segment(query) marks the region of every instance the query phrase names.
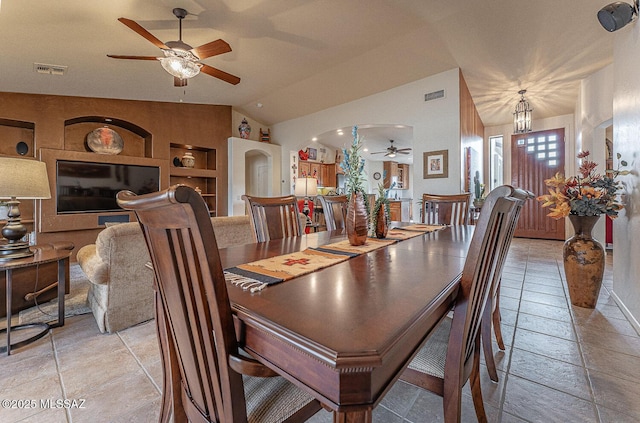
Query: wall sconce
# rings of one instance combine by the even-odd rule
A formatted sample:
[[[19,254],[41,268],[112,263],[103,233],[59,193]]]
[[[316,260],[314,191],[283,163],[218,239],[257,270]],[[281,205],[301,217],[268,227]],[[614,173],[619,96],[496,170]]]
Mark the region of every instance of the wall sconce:
[[[599,10],[597,14],[597,17],[600,23],[607,31],[612,32],[622,28],[634,20],[634,18],[638,16],[638,0],[634,0],[633,5],[623,2],[615,2],[608,5]]]
[[[526,90],[521,90],[517,93],[521,95],[521,98],[517,105],[514,114],[514,134],[522,133],[526,133],[531,132],[532,122],[532,118],[531,114],[532,110],[529,106],[529,103],[525,100],[524,95],[526,92]]]

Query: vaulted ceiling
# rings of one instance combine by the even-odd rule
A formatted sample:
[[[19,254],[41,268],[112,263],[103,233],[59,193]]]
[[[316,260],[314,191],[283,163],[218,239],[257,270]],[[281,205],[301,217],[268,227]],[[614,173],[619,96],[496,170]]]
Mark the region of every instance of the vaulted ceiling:
[[[527,89],[527,98],[534,110],[534,119],[572,113],[575,106],[580,79],[611,63],[613,36],[600,26],[595,14],[608,0],[473,0],[112,0],[106,1],[64,0],[60,1],[0,0],[0,91],[229,105],[268,125],[299,117],[460,66],[485,126],[510,123],[520,89]],[[107,58],[107,54],[160,56],[160,50],[117,20],[120,16],[134,20],[162,41],[178,40],[178,22],[171,10],[180,6],[191,13],[183,22],[183,40],[194,47],[222,37],[234,51],[206,59],[202,62],[241,77],[241,82],[235,86],[203,74],[189,80],[187,87],[177,88],[157,61],[118,60]],[[40,74],[34,71],[34,63],[68,66],[65,75]]]

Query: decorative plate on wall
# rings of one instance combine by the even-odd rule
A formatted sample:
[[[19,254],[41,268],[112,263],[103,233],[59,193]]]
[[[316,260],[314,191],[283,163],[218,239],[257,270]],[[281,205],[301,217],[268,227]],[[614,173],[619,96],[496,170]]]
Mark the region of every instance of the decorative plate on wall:
[[[91,151],[101,154],[113,154],[111,155],[119,154],[123,148],[124,142],[121,136],[113,130],[107,127],[102,127],[94,130],[87,134],[87,145]]]

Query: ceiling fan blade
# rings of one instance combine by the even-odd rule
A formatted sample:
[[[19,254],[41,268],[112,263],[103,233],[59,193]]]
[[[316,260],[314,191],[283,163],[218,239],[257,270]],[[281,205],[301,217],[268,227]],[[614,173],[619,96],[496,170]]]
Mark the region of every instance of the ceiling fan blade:
[[[215,77],[231,84],[236,85],[240,82],[240,78],[238,77],[205,64],[203,64],[201,68],[201,72],[205,73],[211,76]]]
[[[107,55],[107,57],[118,59],[122,59],[143,60],[158,60],[158,58],[153,56],[141,56],[121,55]]]
[[[412,148],[411,148],[404,148],[400,149],[395,150],[399,152],[408,151],[412,150]]]
[[[170,49],[165,44],[149,32],[144,28],[134,21],[126,18],[119,18],[118,20],[125,25],[149,41],[157,47],[161,49]]]
[[[187,79],[183,79],[176,77],[174,77],[174,86],[177,87],[183,87],[187,86]]]
[[[205,59],[214,56],[232,51],[232,50],[229,44],[223,40],[219,39],[189,50],[194,54],[200,59]]]
[[[395,153],[402,154],[410,154],[410,152],[408,151],[401,151],[399,150]]]
[[[380,151],[378,152],[373,152],[369,154],[376,154],[389,153],[386,151]]]

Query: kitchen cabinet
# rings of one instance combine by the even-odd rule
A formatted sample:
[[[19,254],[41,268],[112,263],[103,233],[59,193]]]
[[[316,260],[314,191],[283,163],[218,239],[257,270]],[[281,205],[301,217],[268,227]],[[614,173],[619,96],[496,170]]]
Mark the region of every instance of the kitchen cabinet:
[[[409,189],[409,164],[400,164],[396,162],[392,161],[383,161],[384,178],[383,183],[385,188],[389,189],[394,181],[396,184],[394,189]]]
[[[402,200],[390,200],[390,219],[393,221],[399,221],[408,222],[412,220],[412,201],[409,199]]]
[[[336,187],[336,165],[305,161],[300,161],[298,165],[298,177],[314,177],[317,179],[319,187]]]
[[[321,169],[321,179],[322,183],[321,186],[326,187],[336,187],[337,182],[336,179],[336,164],[322,164]]]
[[[390,188],[393,182],[396,182],[396,187],[393,189],[397,188],[398,166],[398,162],[388,161],[383,161],[383,173],[384,175],[383,184],[386,189]]]

